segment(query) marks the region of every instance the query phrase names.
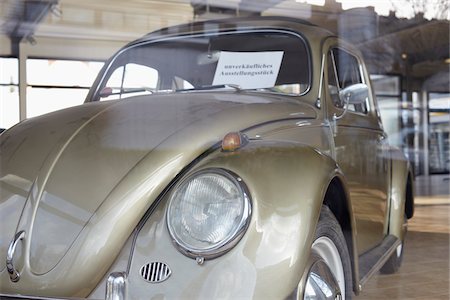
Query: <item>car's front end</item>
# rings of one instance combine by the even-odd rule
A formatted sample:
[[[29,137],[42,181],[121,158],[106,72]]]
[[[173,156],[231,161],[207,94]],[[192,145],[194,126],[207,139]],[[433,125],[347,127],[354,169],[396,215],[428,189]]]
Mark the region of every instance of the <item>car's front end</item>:
[[[327,186],[333,178],[342,175],[329,155],[331,147],[327,129],[323,127],[323,113],[318,102],[321,71],[320,41],[326,33],[315,28],[283,19],[269,19],[236,21],[235,26],[220,22],[210,28],[197,27],[191,32],[189,26],[177,28],[180,32],[163,35],[159,33],[129,45],[112,58],[99,76],[84,105],[25,121],[1,134],[0,215],[2,226],[0,241],[0,256],[8,259],[8,265],[0,268],[0,294],[19,295],[46,297],[81,297],[117,299],[205,298],[284,298],[303,293],[305,286],[305,271],[311,264],[310,248]]]

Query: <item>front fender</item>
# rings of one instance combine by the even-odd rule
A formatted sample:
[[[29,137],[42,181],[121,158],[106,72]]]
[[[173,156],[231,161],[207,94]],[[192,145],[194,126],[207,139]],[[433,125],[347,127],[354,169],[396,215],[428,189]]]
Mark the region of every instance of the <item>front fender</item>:
[[[253,141],[244,148],[234,152],[215,152],[197,164],[189,173],[210,168],[219,168],[229,170],[240,176],[247,186],[252,200],[252,218],[248,229],[240,242],[229,252],[220,257],[206,261],[202,265],[178,252],[172,243],[167,229],[165,211],[170,193],[166,194],[140,230],[136,239],[129,271],[129,289],[131,298],[138,298],[143,295],[164,295],[168,298],[232,298],[279,299],[289,296],[297,287],[307,263],[323,199],[329,183],[338,170],[332,159],[307,146],[299,144],[261,141]],[[154,260],[167,263],[172,270],[172,276],[162,284],[146,284],[139,275],[140,267]]]

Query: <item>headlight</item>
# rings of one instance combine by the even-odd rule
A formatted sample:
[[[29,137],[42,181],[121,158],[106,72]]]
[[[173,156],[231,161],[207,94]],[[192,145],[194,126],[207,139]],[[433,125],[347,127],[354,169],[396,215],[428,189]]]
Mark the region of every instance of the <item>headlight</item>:
[[[231,249],[241,238],[250,220],[251,206],[246,187],[240,178],[231,173],[221,169],[209,169],[192,174],[178,184],[171,195],[167,213],[167,224],[170,233],[179,250],[190,257],[212,258],[220,255]]]

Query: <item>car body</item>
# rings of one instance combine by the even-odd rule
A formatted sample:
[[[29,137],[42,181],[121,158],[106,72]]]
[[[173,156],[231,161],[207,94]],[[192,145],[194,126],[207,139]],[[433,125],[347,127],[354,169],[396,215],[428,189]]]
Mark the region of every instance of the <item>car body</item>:
[[[116,299],[239,298],[270,299],[314,297],[318,293],[351,296],[384,264],[387,272],[393,272],[400,265],[407,218],[413,215],[413,179],[408,162],[401,151],[388,145],[366,69],[359,51],[327,31],[302,21],[281,17],[252,17],[200,22],[161,29],[127,45],[107,62],[82,105],[23,121],[0,135],[1,158],[0,181],[0,216],[1,222],[0,257],[8,262],[0,268],[0,293],[5,297],[76,297]],[[336,231],[337,241],[327,235]]]

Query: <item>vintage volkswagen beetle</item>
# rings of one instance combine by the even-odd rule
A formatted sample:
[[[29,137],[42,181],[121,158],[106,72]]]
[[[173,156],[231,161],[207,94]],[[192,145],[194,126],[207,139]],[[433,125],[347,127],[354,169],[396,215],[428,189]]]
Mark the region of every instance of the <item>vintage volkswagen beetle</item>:
[[[1,134],[0,211],[1,227],[0,256],[6,262],[0,269],[0,292],[3,297],[76,297],[122,299],[227,298],[281,299],[288,298],[321,299],[350,298],[379,268],[388,273],[396,271],[401,262],[407,219],[413,216],[412,176],[407,161],[400,151],[388,145],[366,69],[358,51],[326,31],[298,20],[278,17],[261,17],[202,22],[162,29],[126,46],[107,62],[89,93],[85,104],[24,121]]]

